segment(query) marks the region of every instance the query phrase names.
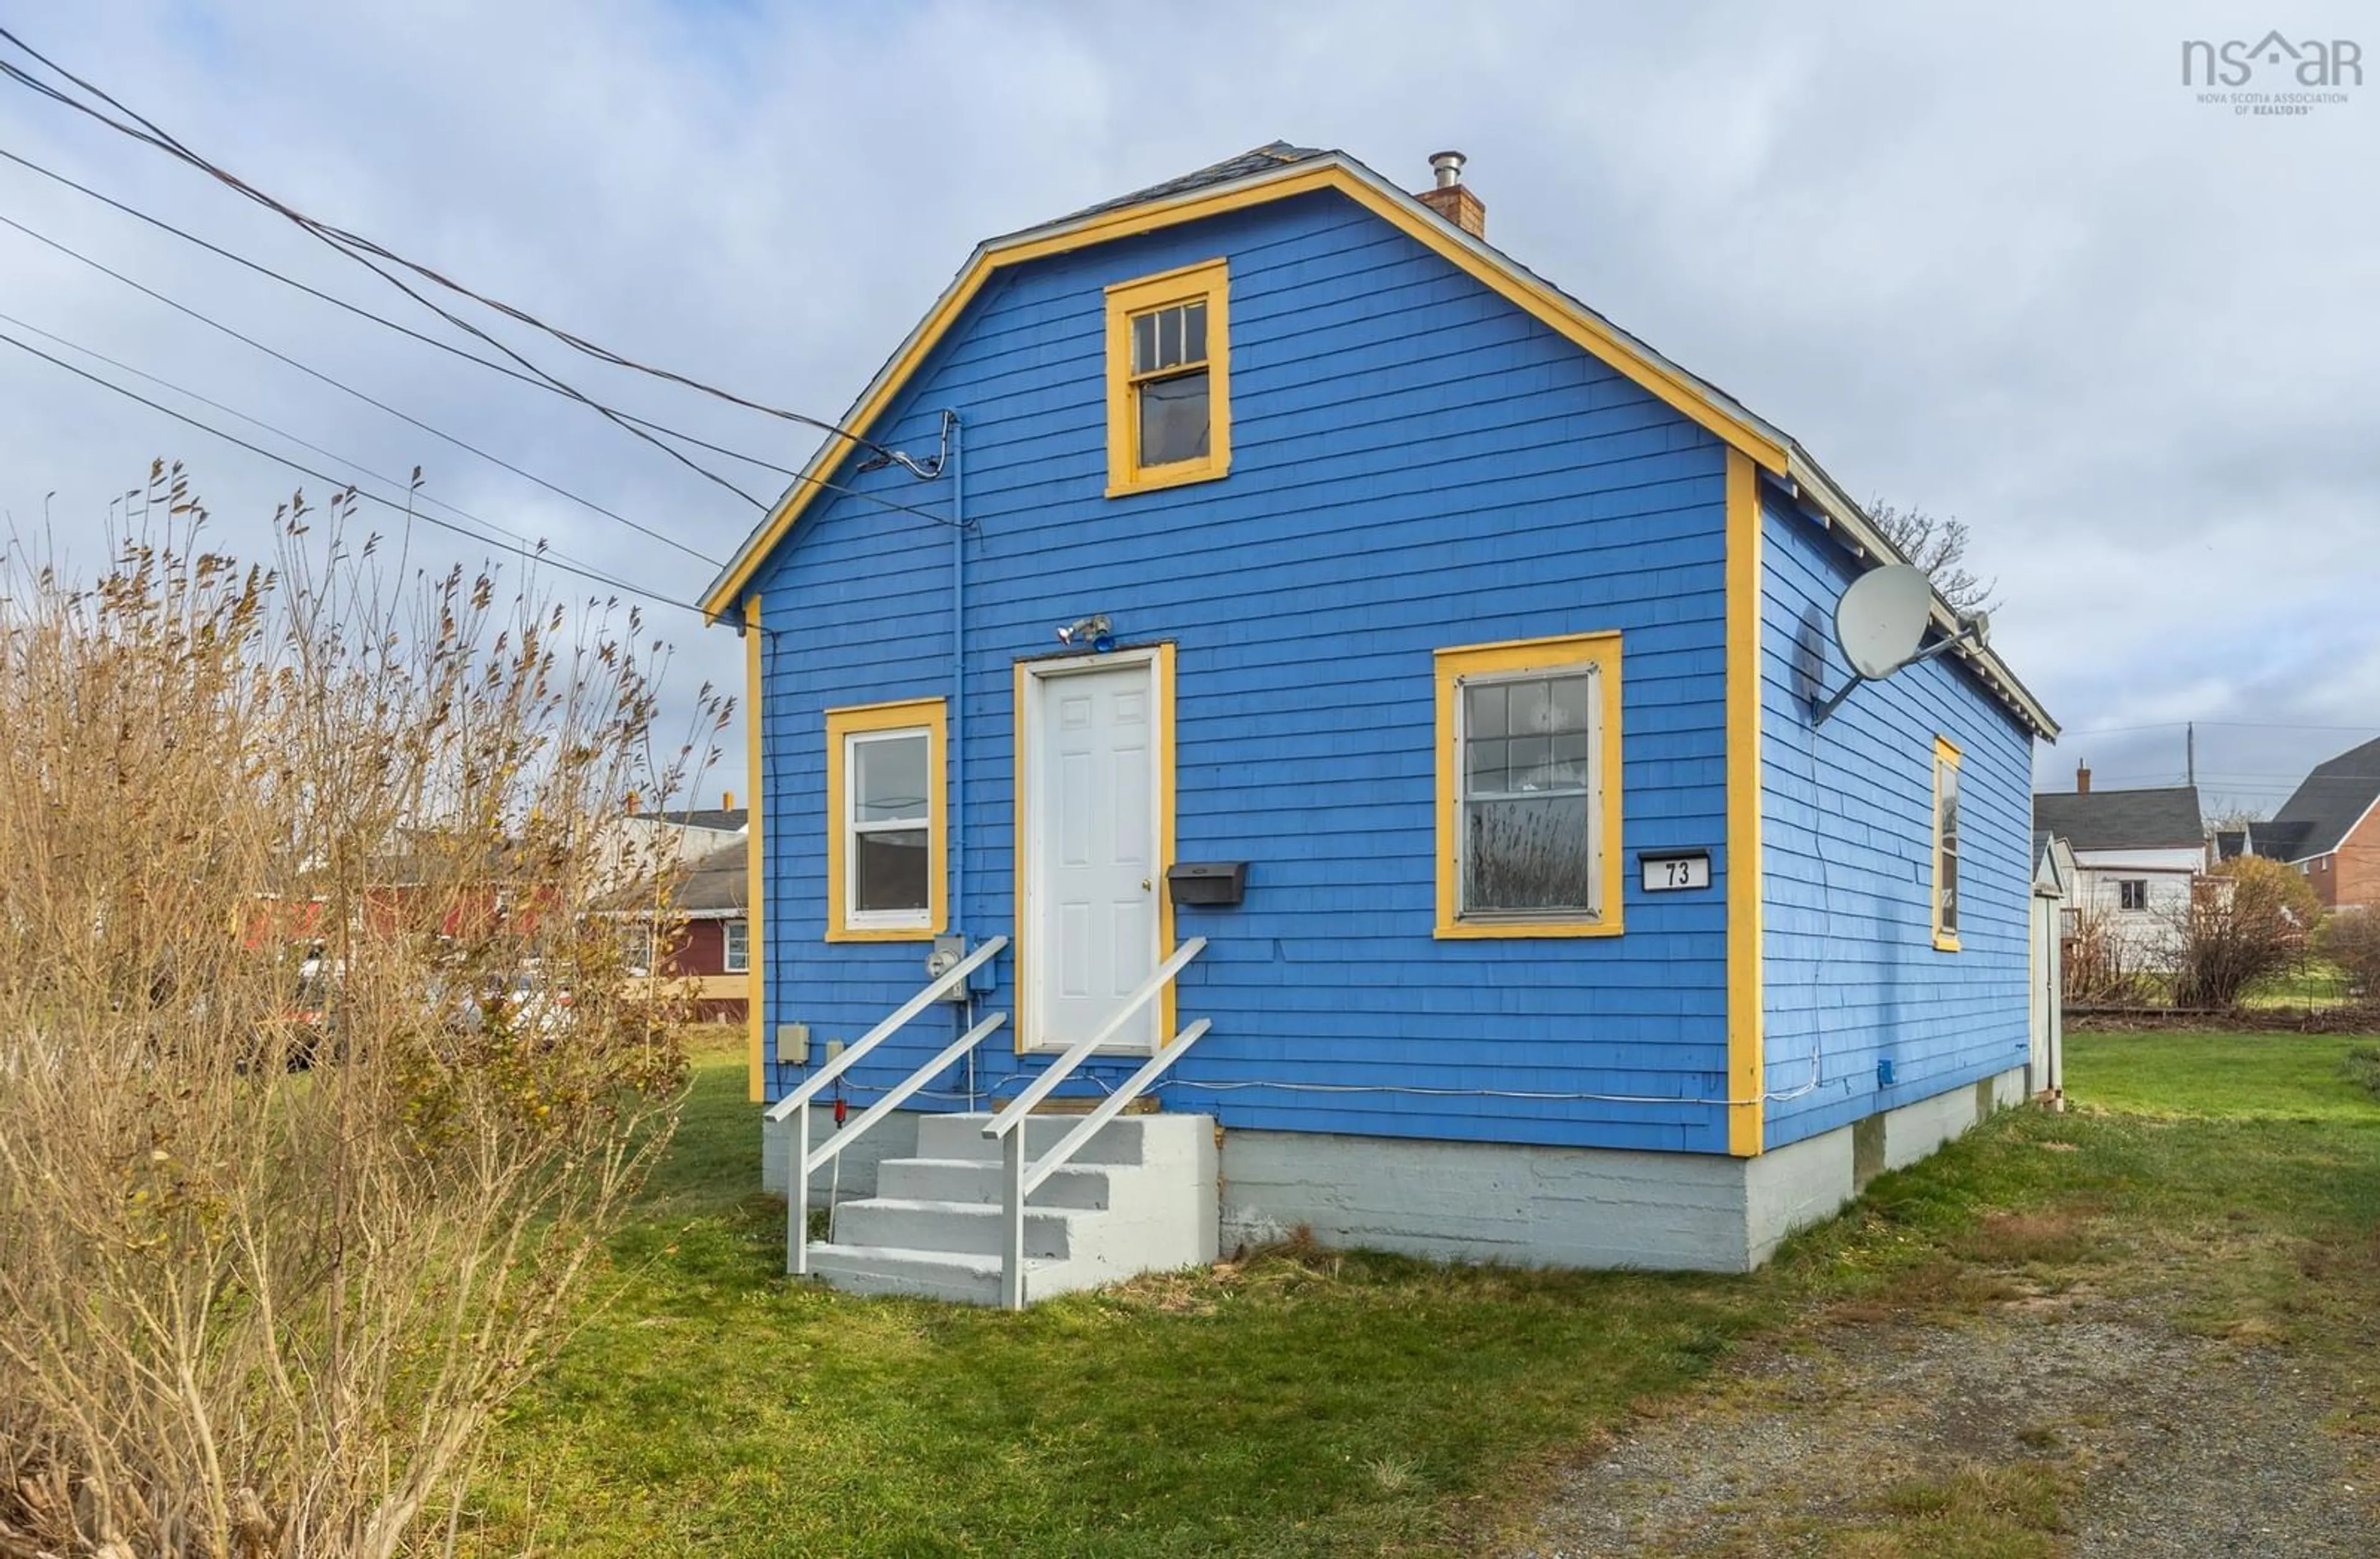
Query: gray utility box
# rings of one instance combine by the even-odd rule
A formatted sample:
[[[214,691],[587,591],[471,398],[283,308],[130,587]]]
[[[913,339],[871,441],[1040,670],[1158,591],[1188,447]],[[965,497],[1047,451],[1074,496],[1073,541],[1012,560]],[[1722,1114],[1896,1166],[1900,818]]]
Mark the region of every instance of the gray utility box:
[[[1248,863],[1245,861],[1184,862],[1175,864],[1168,871],[1167,879],[1172,904],[1184,907],[1211,907],[1239,906],[1244,900]]]

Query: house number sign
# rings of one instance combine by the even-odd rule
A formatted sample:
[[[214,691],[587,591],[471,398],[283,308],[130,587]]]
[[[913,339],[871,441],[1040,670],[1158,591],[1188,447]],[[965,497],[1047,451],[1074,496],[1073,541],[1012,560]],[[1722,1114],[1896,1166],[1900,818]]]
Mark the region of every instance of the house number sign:
[[[1640,854],[1643,890],[1648,893],[1709,888],[1711,883],[1709,856],[1707,851]]]

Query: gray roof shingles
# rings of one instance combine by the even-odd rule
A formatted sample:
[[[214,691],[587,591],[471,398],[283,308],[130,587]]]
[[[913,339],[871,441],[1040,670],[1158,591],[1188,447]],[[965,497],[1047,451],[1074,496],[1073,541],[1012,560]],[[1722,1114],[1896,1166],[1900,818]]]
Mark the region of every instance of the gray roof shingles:
[[[2034,823],[2066,839],[2075,850],[2203,847],[2204,837],[2198,793],[2194,786],[2162,788],[2041,794],[2034,797]]]
[[[2380,738],[2375,738],[2316,766],[2269,822],[2251,825],[2258,852],[2294,861],[2331,853],[2339,847],[2359,821],[2380,800]]]
[[[1071,222],[1107,212],[1191,192],[1289,164],[1330,155],[1325,149],[1298,146],[1279,140],[1168,180],[1080,209],[1057,221]]]

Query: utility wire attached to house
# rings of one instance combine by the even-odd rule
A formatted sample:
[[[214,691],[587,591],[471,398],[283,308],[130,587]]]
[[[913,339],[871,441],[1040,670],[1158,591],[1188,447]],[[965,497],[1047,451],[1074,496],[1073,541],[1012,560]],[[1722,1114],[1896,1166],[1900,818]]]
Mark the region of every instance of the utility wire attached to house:
[[[91,82],[58,64],[2,26],[0,38],[126,118],[119,119],[6,61],[0,61],[0,73],[34,91],[189,165],[276,213],[380,276],[443,318],[502,351],[527,370],[562,388],[562,382],[487,334],[422,297],[374,262],[383,262],[538,331],[597,360],[646,374],[750,410],[812,428],[850,442],[925,479],[934,473],[905,455],[832,421],[763,403],[676,371],[642,362],[547,322],[526,310],[474,289],[362,235],[310,216],[192,151],[157,124]],[[656,445],[733,491],[739,491],[674,450]],[[617,421],[612,410],[574,390],[568,393]]]
[[[477,354],[306,283],[2,147],[0,158],[283,286],[470,364],[547,393],[572,398],[548,380]],[[710,441],[666,424],[620,409],[618,416],[655,433],[766,470],[794,481],[848,496],[891,512],[904,513],[946,526],[954,523],[948,516],[850,486]],[[139,282],[19,222],[0,218],[31,238],[225,334],[238,335],[194,307]],[[594,510],[640,531],[646,529],[598,506]],[[505,467],[541,485],[552,485],[515,466]],[[278,358],[281,354],[250,340],[251,345]],[[904,460],[905,469],[918,472],[919,464]],[[717,563],[705,554],[692,554],[706,562]],[[922,469],[934,472],[938,468],[929,461]],[[314,371],[283,357],[303,371]]]

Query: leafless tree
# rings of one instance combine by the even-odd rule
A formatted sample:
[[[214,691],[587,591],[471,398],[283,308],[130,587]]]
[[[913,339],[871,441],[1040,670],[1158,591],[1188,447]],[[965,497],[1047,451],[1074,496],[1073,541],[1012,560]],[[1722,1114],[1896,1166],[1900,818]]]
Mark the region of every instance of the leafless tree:
[[[1996,604],[1997,581],[1982,579],[1964,565],[1971,537],[1969,525],[1955,517],[1939,517],[1913,505],[1902,508],[1878,497],[1868,505],[1868,518],[1907,559],[1930,576],[1937,591],[1952,608],[1963,614],[1987,610]]]

